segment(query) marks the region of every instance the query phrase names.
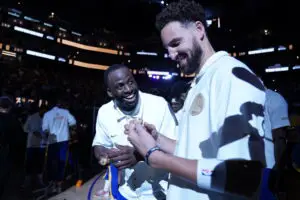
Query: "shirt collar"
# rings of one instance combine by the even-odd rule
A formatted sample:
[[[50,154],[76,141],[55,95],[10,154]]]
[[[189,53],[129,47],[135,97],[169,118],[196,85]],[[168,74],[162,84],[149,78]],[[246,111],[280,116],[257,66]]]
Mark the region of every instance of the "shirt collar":
[[[224,56],[228,56],[229,54],[225,51],[218,51],[208,58],[199,72],[195,77],[192,82],[191,87],[198,83],[198,82],[203,74],[204,74],[211,65],[222,57]]]

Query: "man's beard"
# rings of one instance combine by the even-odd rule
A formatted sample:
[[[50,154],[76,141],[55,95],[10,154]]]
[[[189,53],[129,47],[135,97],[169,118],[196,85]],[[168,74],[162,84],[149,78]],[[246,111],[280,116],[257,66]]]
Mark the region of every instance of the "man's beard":
[[[199,69],[200,65],[200,61],[203,53],[202,49],[199,44],[194,41],[193,43],[193,47],[191,55],[191,58],[188,58],[187,61],[187,66],[184,68],[183,69],[184,74],[190,75],[194,73]]]

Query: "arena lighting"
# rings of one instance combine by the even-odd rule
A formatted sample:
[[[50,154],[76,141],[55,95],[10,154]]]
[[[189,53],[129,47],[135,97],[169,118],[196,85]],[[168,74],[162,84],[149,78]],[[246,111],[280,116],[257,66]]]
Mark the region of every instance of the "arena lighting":
[[[2,53],[2,55],[4,55],[12,57],[16,57],[16,53],[9,51],[7,51],[3,50]]]
[[[295,66],[291,69],[296,70],[300,69],[300,65],[297,65]]]
[[[274,52],[275,49],[273,48],[268,48],[264,49],[261,49],[248,51],[248,54],[251,55],[258,54],[267,53]]]
[[[26,50],[26,54],[38,57],[49,59],[51,60],[55,60],[55,56],[43,53],[30,50]]]
[[[148,52],[140,51],[142,52],[137,52],[137,55],[146,55],[153,56],[157,56],[158,54],[154,52]]]
[[[277,50],[280,51],[282,51],[286,50],[286,47],[282,46],[279,46]]]
[[[63,28],[60,27],[59,30],[66,32],[67,30]]]
[[[45,35],[42,33],[34,31],[24,28],[16,26],[14,26],[14,30],[17,31],[21,32],[35,36],[43,38],[42,37]]]
[[[60,62],[66,62],[66,59],[59,57],[58,60]]]
[[[40,21],[30,17],[26,16],[24,16],[24,19],[30,21],[34,22],[39,23]]]
[[[52,36],[47,36],[46,38],[50,40],[54,40],[54,37]]]
[[[97,64],[88,63],[80,61],[74,60],[73,65],[81,67],[93,69],[104,70],[108,69],[109,66]]]
[[[72,31],[71,33],[74,35],[79,36],[79,37],[83,35],[82,34]]]
[[[16,13],[12,12],[9,11],[8,14],[12,16],[19,17],[20,17],[20,15]]]
[[[128,52],[125,52],[124,54],[125,56],[129,56],[132,55]]]
[[[288,71],[289,69],[289,67],[280,67],[278,68],[269,68],[265,69],[266,74],[267,73],[276,72]]]
[[[44,25],[49,27],[53,27],[53,25],[48,23],[44,23]]]
[[[146,72],[148,73],[146,74],[151,75],[163,75],[166,76],[171,74],[169,72],[157,71],[152,71],[150,70]]]
[[[170,75],[163,76],[163,79],[168,80],[172,79],[172,75],[168,74]]]
[[[74,42],[68,40],[62,39],[61,42],[63,44],[74,47],[81,49],[87,50],[91,51],[100,52],[104,53],[117,55],[118,53],[118,51],[116,50],[104,48],[97,47],[91,46],[86,45]]]

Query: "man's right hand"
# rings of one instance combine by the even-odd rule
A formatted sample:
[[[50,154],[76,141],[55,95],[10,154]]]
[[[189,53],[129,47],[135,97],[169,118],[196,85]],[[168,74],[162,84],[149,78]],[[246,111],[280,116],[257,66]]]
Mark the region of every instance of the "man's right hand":
[[[138,162],[134,153],[134,148],[132,147],[123,146],[119,146],[120,149],[113,148],[109,149],[102,146],[96,146],[94,150],[96,157],[97,158],[100,165],[102,165],[103,161],[102,163],[101,159],[106,158],[110,159],[109,160],[109,164],[111,162],[115,163],[115,166],[120,169],[126,168],[130,167],[134,165]]]

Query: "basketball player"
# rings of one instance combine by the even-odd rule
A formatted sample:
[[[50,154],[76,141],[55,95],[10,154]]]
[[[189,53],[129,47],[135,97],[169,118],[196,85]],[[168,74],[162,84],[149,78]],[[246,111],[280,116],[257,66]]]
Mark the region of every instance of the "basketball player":
[[[137,84],[131,72],[126,66],[117,64],[110,67],[105,72],[104,77],[104,81],[107,88],[107,93],[112,100],[108,103],[104,105],[99,109],[96,124],[96,134],[93,143],[95,154],[100,163],[104,158],[108,158],[113,165],[109,166],[112,168],[116,167],[122,175],[121,177],[119,191],[117,199],[126,199],[130,200],[143,199],[165,199],[167,184],[166,180],[168,175],[165,171],[153,169],[139,159],[139,155],[128,141],[127,137],[124,133],[124,125],[133,119],[137,119],[141,121],[146,121],[154,124],[160,132],[168,137],[173,137],[175,131],[176,125],[174,116],[169,108],[168,104],[162,97],[156,96],[139,91]],[[112,176],[118,176],[116,174]],[[117,188],[111,188],[114,190]]]

